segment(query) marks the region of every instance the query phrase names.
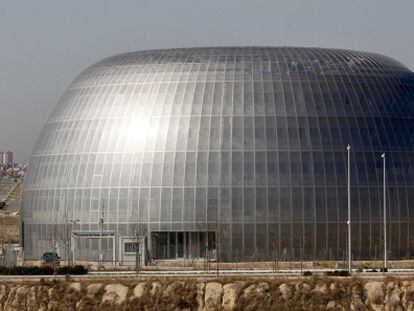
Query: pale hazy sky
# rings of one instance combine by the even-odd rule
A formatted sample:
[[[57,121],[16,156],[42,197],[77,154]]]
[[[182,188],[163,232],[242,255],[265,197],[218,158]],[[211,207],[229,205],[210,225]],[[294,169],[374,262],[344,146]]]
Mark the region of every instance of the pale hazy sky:
[[[280,46],[312,46],[357,49],[381,53],[395,58],[413,70],[414,66],[414,0],[296,0],[274,1],[193,0],[137,1],[73,0],[69,1],[43,0],[0,0],[0,149],[9,149],[15,152],[15,160],[28,161],[40,130],[61,95],[76,75],[88,66],[105,57],[122,52],[158,48],[204,46],[255,45]]]

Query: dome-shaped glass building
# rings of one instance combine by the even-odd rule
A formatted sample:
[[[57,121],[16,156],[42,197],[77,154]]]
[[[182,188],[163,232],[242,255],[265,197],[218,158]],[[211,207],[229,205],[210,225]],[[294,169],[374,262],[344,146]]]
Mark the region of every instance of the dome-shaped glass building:
[[[227,47],[157,50],[128,53],[107,58],[93,65],[80,74],[65,92],[43,128],[34,150],[24,182],[22,197],[22,241],[27,259],[37,259],[42,253],[51,249],[51,236],[55,231],[63,242],[70,233],[70,247],[61,241],[59,248],[72,248],[76,259],[97,261],[101,242],[103,260],[125,262],[133,250],[132,238],[139,232],[144,241],[148,258],[195,258],[218,253],[220,260],[269,260],[275,252],[281,260],[310,259],[342,260],[346,255],[347,231],[347,144],[351,145],[352,250],[354,259],[371,258],[382,250],[382,153],[386,153],[387,211],[389,258],[407,258],[414,254],[414,73],[393,59],[368,52],[317,48],[265,47]]]

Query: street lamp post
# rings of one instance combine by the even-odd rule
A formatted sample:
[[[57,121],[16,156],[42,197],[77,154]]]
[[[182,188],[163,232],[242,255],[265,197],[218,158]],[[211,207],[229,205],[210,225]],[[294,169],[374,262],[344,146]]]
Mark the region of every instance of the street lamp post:
[[[386,213],[386,156],[384,152],[381,156],[383,160],[383,225],[384,245],[384,273],[387,269],[387,229],[386,224],[387,226]]]
[[[348,271],[350,275],[352,272],[352,261],[351,240],[351,190],[350,188],[351,180],[350,155],[351,147],[348,143],[347,149],[348,161],[347,187],[348,203],[348,219],[347,223],[348,229]]]

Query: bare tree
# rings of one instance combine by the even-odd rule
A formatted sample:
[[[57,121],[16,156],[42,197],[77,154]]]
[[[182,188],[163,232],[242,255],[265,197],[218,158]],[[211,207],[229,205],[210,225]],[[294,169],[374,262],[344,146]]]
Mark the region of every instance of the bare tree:
[[[229,243],[231,235],[229,223],[228,225],[227,221],[226,223],[219,221],[219,224],[216,235],[216,241],[215,245],[216,251],[216,273],[218,277],[219,275],[221,263],[222,262],[224,262],[229,259],[230,254],[230,250]]]
[[[217,278],[219,275],[219,269],[220,271],[219,264],[219,259],[220,261],[219,254],[219,245],[221,248],[220,241],[220,220],[219,213],[217,213],[217,228],[215,238],[216,259],[216,272]]]
[[[408,229],[409,230],[408,239],[408,246],[407,255],[408,259],[412,259],[412,252],[414,245],[413,246],[414,240],[414,230],[411,230],[410,226]]]
[[[72,223],[75,223],[75,221],[71,220],[68,219],[67,211],[65,210],[64,220],[63,225],[63,229],[60,235],[61,245],[63,248],[65,253],[65,257],[66,265],[72,266],[71,265],[73,264],[72,245],[72,232],[71,227]]]
[[[49,240],[49,244],[52,250],[52,258],[53,256],[52,265],[54,277],[56,277],[56,272],[57,268],[56,259],[57,251],[60,244],[61,239],[62,241],[60,234],[59,236],[59,231],[57,225],[53,225],[50,233]]]
[[[204,271],[206,272],[210,271],[210,255],[209,248],[208,229],[208,210],[206,206],[205,222],[204,227],[204,241],[205,245],[204,250]]]
[[[65,218],[64,228],[62,236],[62,245],[64,250],[65,256],[66,265],[71,265],[71,232],[69,223],[67,218]]]
[[[278,253],[279,237],[278,230],[274,230],[274,232],[272,233],[270,233],[270,238],[272,249],[272,268],[273,272],[277,272],[278,270]]]
[[[380,225],[380,230],[379,234],[375,237],[373,238],[375,250],[375,261],[374,263],[375,267],[374,267],[376,270],[377,262],[377,255],[384,254],[384,240],[382,232],[383,232],[383,227],[384,226]],[[382,269],[381,267],[380,269]]]
[[[6,216],[2,215],[2,223],[0,227],[0,249],[1,255],[0,253],[1,266],[4,266],[5,264],[5,247],[7,242],[7,238],[9,233],[7,227],[5,217]]]
[[[204,270],[207,272],[211,271],[211,264],[213,257],[213,250],[215,249],[216,245],[215,236],[215,232],[206,231],[205,234],[205,253]]]
[[[135,256],[135,267],[136,275],[138,276],[142,269],[141,264],[144,254],[143,255],[141,251],[142,247],[141,247],[144,242],[147,235],[147,228],[142,226],[141,226],[137,223],[132,228],[133,232],[132,233]]]
[[[346,261],[348,249],[347,244],[348,246],[348,234],[346,224],[340,224],[339,227],[339,240],[340,248],[342,252],[342,259],[343,269],[347,268],[346,267]]]
[[[295,229],[294,236],[294,244],[299,250],[300,269],[300,272],[302,276],[303,266],[303,256],[304,238],[303,229],[303,225],[302,223]]]
[[[189,250],[189,256],[191,260],[191,261],[190,265],[194,267],[195,263],[195,259],[199,256],[199,248],[197,244],[195,243],[191,243]]]

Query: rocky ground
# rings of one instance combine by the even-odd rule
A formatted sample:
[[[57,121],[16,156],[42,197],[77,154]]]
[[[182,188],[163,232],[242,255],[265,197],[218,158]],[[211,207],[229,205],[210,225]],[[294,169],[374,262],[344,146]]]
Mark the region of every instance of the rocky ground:
[[[112,279],[73,281],[63,281],[17,282],[10,280],[0,282],[0,310],[112,310],[258,310],[414,310],[414,278],[399,279],[387,278],[381,279],[309,277],[298,279],[277,279],[273,278],[251,279],[242,277],[227,279],[186,279],[178,280],[173,278],[135,279]]]

